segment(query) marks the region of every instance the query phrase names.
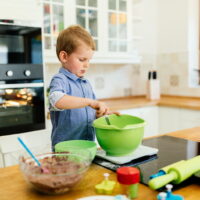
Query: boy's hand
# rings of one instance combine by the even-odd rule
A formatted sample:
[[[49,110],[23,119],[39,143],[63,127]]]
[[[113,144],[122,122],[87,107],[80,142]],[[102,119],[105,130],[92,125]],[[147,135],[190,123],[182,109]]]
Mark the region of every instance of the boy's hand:
[[[90,104],[89,106],[96,110],[96,116],[97,118],[102,116],[107,115],[113,114],[120,115],[120,113],[118,112],[114,112],[110,111],[109,107],[103,102],[98,101],[94,100],[90,103]]]
[[[104,102],[100,102],[100,101],[93,100],[93,102],[92,100],[89,106],[96,110],[96,117],[100,117],[104,115],[108,114],[109,110],[109,109]]]
[[[107,113],[108,115],[115,114],[119,116],[121,115],[121,113],[116,111],[115,111],[110,111]]]

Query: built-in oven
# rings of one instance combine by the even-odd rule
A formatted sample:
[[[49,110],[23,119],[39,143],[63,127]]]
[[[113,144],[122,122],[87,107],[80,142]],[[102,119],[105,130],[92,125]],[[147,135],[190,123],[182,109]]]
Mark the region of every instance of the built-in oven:
[[[45,112],[44,89],[42,55],[41,27],[33,27],[15,24],[13,21],[0,21],[0,135],[7,135],[31,131],[43,129],[45,128]]]

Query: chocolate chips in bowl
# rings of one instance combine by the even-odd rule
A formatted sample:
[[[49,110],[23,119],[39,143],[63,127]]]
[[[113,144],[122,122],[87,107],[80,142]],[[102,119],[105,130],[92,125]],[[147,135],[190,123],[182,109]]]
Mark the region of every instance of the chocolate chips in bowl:
[[[91,163],[90,155],[85,153],[83,154],[76,152],[66,152],[64,153],[51,153],[36,155],[36,157],[40,162],[42,166],[48,169],[48,173],[44,173],[40,166],[38,166],[32,158],[23,156],[20,157],[19,162],[20,169],[25,178],[26,181],[39,191],[43,193],[50,194],[59,194],[64,193],[72,189],[74,185],[80,182],[85,173],[88,169]]]

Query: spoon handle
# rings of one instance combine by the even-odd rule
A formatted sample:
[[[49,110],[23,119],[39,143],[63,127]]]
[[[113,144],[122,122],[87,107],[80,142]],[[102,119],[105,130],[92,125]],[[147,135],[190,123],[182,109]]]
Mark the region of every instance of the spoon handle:
[[[107,114],[106,116],[105,114],[105,119],[108,125],[111,125],[110,121]]]
[[[35,161],[39,167],[40,166],[41,166],[40,162],[38,161],[29,149],[21,139],[22,138],[17,137],[19,138],[17,138],[20,143],[30,155]]]

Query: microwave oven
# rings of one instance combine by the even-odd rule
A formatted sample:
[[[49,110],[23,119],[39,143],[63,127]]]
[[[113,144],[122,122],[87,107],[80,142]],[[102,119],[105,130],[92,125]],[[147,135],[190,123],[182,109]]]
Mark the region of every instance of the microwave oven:
[[[32,27],[21,25],[5,23],[1,23],[1,20],[0,23],[0,64],[42,64],[42,46],[41,31],[41,27]]]

